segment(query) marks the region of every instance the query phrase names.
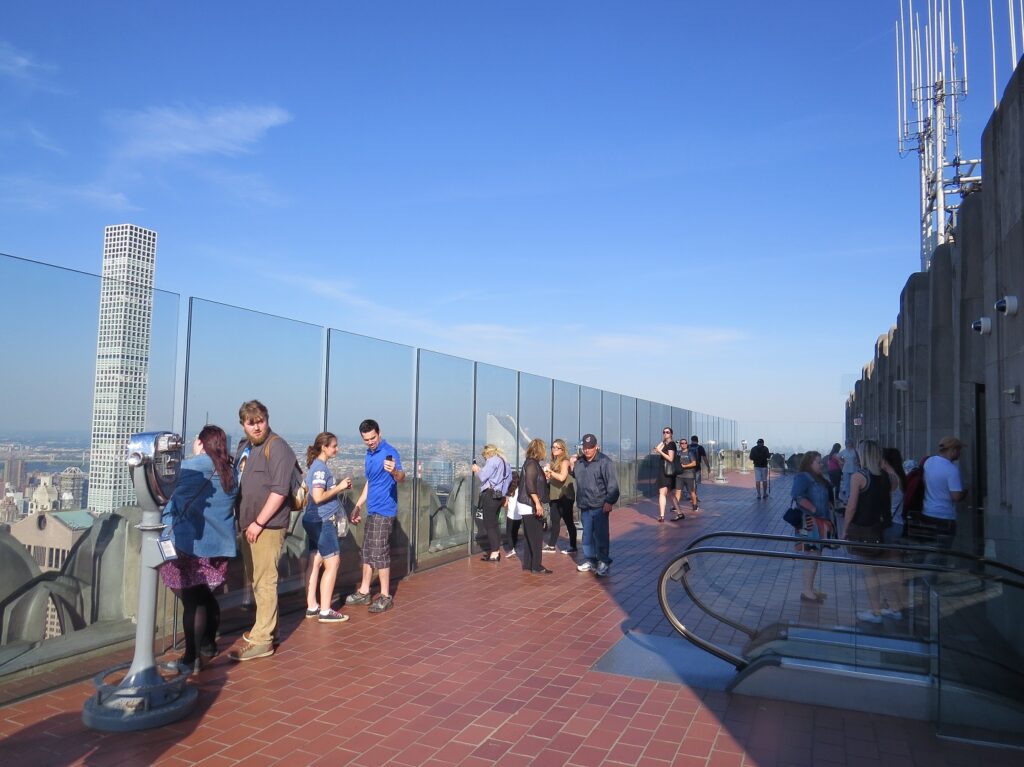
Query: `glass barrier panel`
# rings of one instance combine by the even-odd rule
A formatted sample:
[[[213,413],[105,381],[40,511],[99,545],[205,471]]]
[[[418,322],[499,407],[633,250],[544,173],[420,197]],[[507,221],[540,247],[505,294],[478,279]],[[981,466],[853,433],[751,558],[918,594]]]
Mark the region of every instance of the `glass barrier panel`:
[[[398,486],[398,513],[392,536],[392,575],[397,578],[407,572],[411,556],[409,541],[412,531],[414,500],[413,461],[415,350],[411,347],[379,340],[330,328],[327,366],[328,378],[326,412],[327,429],[337,436],[339,447],[338,454],[329,464],[336,479],[353,478],[353,488],[341,497],[349,514],[364,487],[366,447],[358,429],[363,419],[377,420],[381,436],[396,449],[407,474],[407,480]],[[347,586],[361,578],[361,548],[366,524],[349,525],[342,545],[339,584]]]
[[[553,437],[565,439],[570,454],[577,451],[582,433],[580,429],[580,389],[578,385],[556,380],[553,386]]]
[[[620,412],[621,400],[620,395],[604,391],[602,395],[602,431],[600,439],[601,450],[607,454],[617,463],[621,462],[620,427]]]
[[[473,450],[473,455],[482,467],[483,461],[480,451],[485,444],[494,444],[511,465],[515,466],[517,459],[518,428],[517,419],[517,396],[518,380],[516,371],[482,363],[476,363],[476,407],[474,432],[476,445]],[[483,532],[477,524],[473,534],[474,552],[480,551]],[[474,515],[480,485],[474,476],[470,496],[473,501]],[[503,508],[499,517],[499,530],[504,536],[505,522],[505,512]]]
[[[580,390],[580,428],[581,434],[592,433],[596,436],[599,443],[603,445],[603,437],[601,433],[602,423],[602,391],[581,385]]]
[[[519,423],[521,436],[519,462],[521,464],[525,455],[525,448],[532,438],[542,438],[550,457],[550,449],[552,418],[552,379],[525,373],[519,373]]]
[[[651,454],[651,447],[660,440],[660,426],[652,419],[652,403],[646,400],[637,400],[637,437],[636,450],[638,467],[636,481],[638,495],[647,498],[654,498],[658,495],[657,485],[658,473],[660,465],[656,460],[657,456]],[[658,432],[657,437],[655,433],[656,428]]]
[[[7,287],[0,315],[5,327],[17,328],[31,317],[32,333],[9,333],[5,338],[5,358],[17,361],[18,369],[43,373],[39,375],[0,375],[0,453],[4,491],[0,497],[0,678],[20,672],[24,683],[0,686],[0,704],[20,693],[60,683],[61,673],[34,675],[33,668],[68,664],[74,674],[90,669],[89,653],[134,637],[139,575],[137,525],[140,520],[123,456],[128,435],[150,429],[173,430],[179,297],[174,294],[7,256],[0,254],[0,283]],[[40,297],[60,311],[40,312]],[[106,408],[118,417],[115,423],[102,419]],[[111,457],[108,465],[96,459],[100,450]]]
[[[323,363],[324,331],[322,327],[192,297],[190,304],[188,357],[185,387],[185,435],[194,435],[207,423],[219,425],[228,435],[230,451],[233,455],[245,435],[238,416],[240,404],[256,398],[268,409],[270,427],[295,453],[303,468],[305,449],[323,428]],[[305,580],[304,569],[306,549],[305,533],[301,524],[301,511],[292,511],[280,565],[279,589],[283,592],[303,589]],[[241,556],[230,564],[221,606],[252,605],[252,595]],[[267,365],[265,356],[253,349],[288,349],[288,359],[301,361],[295,366]]]
[[[473,447],[474,414],[473,410],[474,364],[467,360],[420,349],[418,368],[418,395],[415,479],[417,486],[417,517],[415,559],[418,567],[429,566],[465,557],[469,551],[473,523],[471,510],[474,505],[471,466]]]
[[[938,630],[938,730],[940,735],[1007,746],[1024,747],[1024,654],[1021,643],[1020,615],[1024,609],[1024,581],[1013,577],[980,577],[968,571],[937,575],[931,583],[936,607]]]
[[[637,456],[637,399],[626,396],[621,396],[620,401],[620,459],[625,463],[635,463]]]

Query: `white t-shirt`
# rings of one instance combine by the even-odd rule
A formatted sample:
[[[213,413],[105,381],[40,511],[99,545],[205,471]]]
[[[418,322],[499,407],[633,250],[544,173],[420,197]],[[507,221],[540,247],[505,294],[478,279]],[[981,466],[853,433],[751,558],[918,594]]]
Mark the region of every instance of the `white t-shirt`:
[[[941,455],[933,455],[927,459],[924,465],[925,493],[923,505],[923,513],[927,516],[939,519],[956,520],[956,515],[955,505],[949,493],[963,491],[961,478],[958,466]]]
[[[855,472],[860,468],[858,455],[855,449],[847,448],[839,452],[838,457],[844,461],[842,469],[842,473],[847,474],[851,474]]]

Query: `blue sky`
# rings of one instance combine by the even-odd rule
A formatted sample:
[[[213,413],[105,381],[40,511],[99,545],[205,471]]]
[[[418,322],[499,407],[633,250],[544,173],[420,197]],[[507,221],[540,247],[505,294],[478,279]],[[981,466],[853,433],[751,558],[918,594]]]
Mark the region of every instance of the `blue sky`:
[[[10,2],[0,12],[0,252],[98,273],[104,225],[129,221],[159,231],[157,287],[739,419],[754,438],[819,445],[838,436],[846,393],[898,311],[899,291],[918,263],[916,159],[896,155],[894,32],[898,2],[816,3],[548,2],[310,2],[286,9],[278,3]],[[975,155],[992,106],[987,4],[972,2],[968,18],[973,90],[963,117],[964,153]],[[998,90],[1010,75],[1009,54],[999,50]]]

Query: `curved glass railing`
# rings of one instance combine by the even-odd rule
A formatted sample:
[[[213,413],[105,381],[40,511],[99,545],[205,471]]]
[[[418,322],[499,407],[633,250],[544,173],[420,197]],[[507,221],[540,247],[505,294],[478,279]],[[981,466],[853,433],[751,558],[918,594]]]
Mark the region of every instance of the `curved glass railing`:
[[[722,531],[698,537],[665,567],[658,582],[659,603],[670,624],[688,641],[737,668],[738,676],[756,674],[761,667],[783,660],[914,683],[929,689],[931,714],[943,735],[1024,746],[1024,654],[1013,640],[1014,622],[1024,606],[1024,571],[999,562],[959,552],[914,545],[859,545],[853,551],[845,541],[825,541],[833,547],[810,551],[794,550],[804,539],[788,536]]]

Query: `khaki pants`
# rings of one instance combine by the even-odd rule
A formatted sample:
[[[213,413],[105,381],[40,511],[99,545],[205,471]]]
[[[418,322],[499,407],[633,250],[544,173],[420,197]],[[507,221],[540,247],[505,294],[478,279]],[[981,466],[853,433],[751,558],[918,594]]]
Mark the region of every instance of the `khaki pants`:
[[[249,638],[252,644],[270,644],[276,634],[278,619],[278,582],[279,576],[278,563],[287,531],[283,529],[265,529],[261,533],[256,542],[251,544],[242,536],[241,547],[246,576],[252,586],[256,609],[255,622],[250,632]]]

